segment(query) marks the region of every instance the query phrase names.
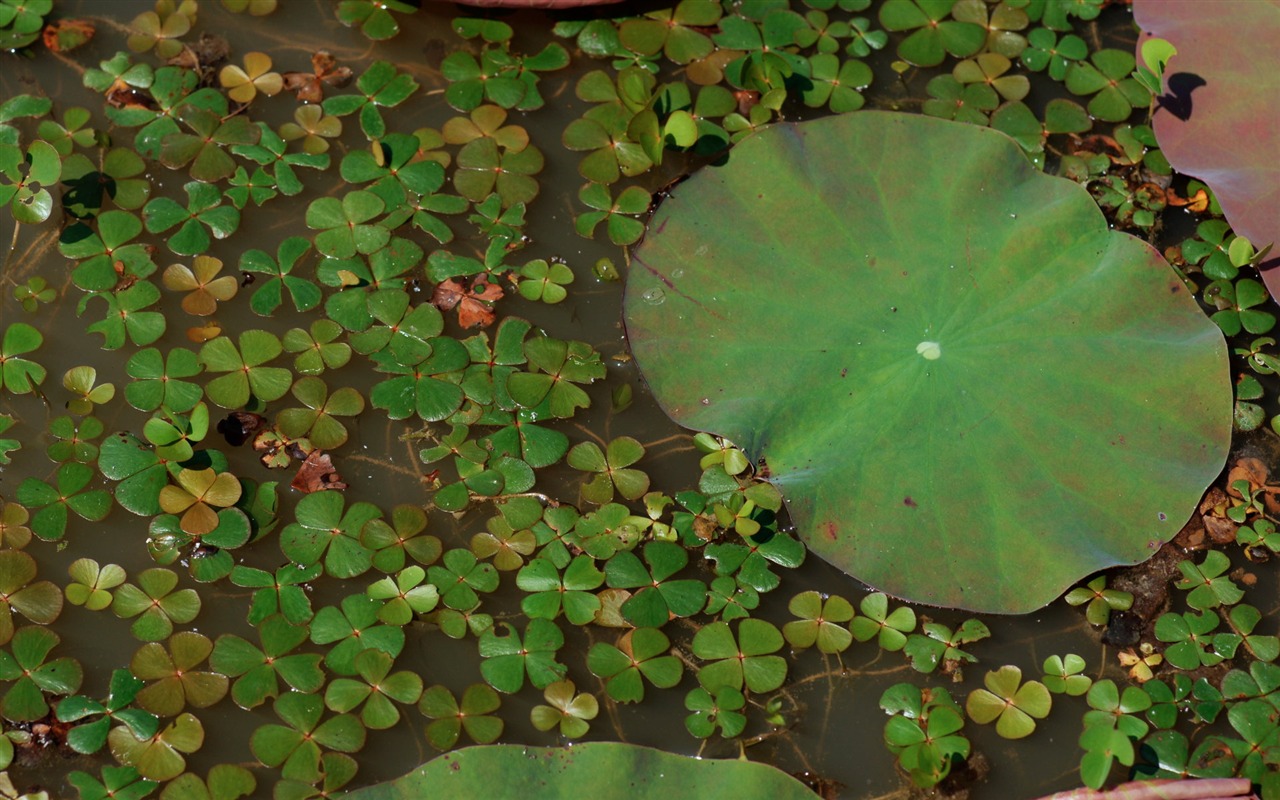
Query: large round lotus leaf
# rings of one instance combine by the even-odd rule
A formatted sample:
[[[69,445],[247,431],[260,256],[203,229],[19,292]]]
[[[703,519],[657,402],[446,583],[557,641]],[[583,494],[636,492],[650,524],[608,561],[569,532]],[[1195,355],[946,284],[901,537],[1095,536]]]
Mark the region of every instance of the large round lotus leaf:
[[[705,169],[677,187],[655,214],[628,277],[624,311],[634,354],[663,409],[682,425],[726,436],[766,463],[804,542],[824,559],[881,590],[916,601],[990,612],[1026,612],[1051,601],[1075,580],[1106,566],[1141,561],[1177,532],[1225,461],[1231,430],[1232,395],[1224,340],[1159,254],[1141,240],[1111,231],[1082,187],[1035,171],[1011,139],[992,130],[915,115],[861,112],[812,122],[774,126],[736,146],[725,166]]]
[[[345,795],[348,800],[408,800],[415,797],[436,800],[526,800],[531,797],[546,800],[589,798],[593,800],[669,800],[676,797],[701,798],[731,797],[735,800],[813,800],[814,794],[801,783],[772,766],[750,761],[693,758],[624,743],[594,742],[563,748],[543,748],[514,745],[471,746],[433,759],[404,777]]]
[[[1250,47],[1247,43],[1275,42],[1280,33],[1280,0],[1217,0],[1208,3],[1185,0],[1135,0],[1134,18],[1146,32],[1170,41],[1178,50],[1169,60],[1164,79],[1166,94],[1159,99],[1152,120],[1158,143],[1171,164],[1181,172],[1203,179],[1214,191],[1234,231],[1250,239],[1258,248],[1280,241],[1280,128],[1277,124],[1276,102],[1280,95],[1280,61],[1270,46]],[[1272,295],[1280,298],[1280,253],[1274,252],[1261,273]]]

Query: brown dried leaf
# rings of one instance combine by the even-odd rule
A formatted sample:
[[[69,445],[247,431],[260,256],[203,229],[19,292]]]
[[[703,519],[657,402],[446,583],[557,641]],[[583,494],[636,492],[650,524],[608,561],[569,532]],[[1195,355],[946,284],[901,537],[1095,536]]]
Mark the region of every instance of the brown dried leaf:
[[[215,67],[228,59],[230,52],[229,42],[223,37],[208,33],[204,33],[197,42],[187,45],[177,54],[166,62],[170,65],[197,71],[206,80],[211,77]]]
[[[501,285],[486,280],[487,276],[477,276],[467,293],[458,306],[458,314],[459,324],[465,329],[475,327],[486,327],[492,324],[496,318],[491,305],[504,295]]]
[[[1213,486],[1205,494],[1199,506],[1198,511],[1201,515],[1207,515],[1212,514],[1217,516],[1221,516],[1227,504],[1227,497],[1224,491],[1219,487]]]
[[[314,450],[307,456],[294,479],[291,483],[291,487],[305,493],[310,493],[323,490],[341,490],[348,487],[336,470],[329,455],[319,450]]]
[[[1226,517],[1204,516],[1203,521],[1206,533],[1211,540],[1218,544],[1227,544],[1235,541],[1239,525]]]
[[[447,279],[436,286],[430,302],[442,312],[452,310],[466,296],[466,289],[463,285],[452,279]]]
[[[1228,492],[1232,497],[1242,497],[1232,486],[1236,481],[1243,480],[1247,481],[1251,491],[1255,491],[1266,486],[1268,479],[1268,470],[1266,466],[1261,460],[1254,458],[1241,458],[1233,465],[1228,474],[1227,479]]]
[[[320,50],[312,54],[312,72],[287,72],[282,74],[284,90],[295,91],[298,100],[308,103],[320,103],[323,99],[323,84],[341,88],[350,82],[353,73],[349,67],[338,66],[336,58],[326,50]]]
[[[94,25],[87,20],[73,19],[60,19],[46,26],[42,34],[43,44],[51,51],[57,53],[64,53],[79,47],[90,41],[96,32]]]
[[[599,592],[598,596],[601,602],[601,609],[596,613],[595,623],[604,627],[627,628],[633,627],[624,618],[621,611],[621,607],[631,596],[631,592],[624,589],[611,588]]]
[[[1185,206],[1189,210],[1197,213],[1201,213],[1208,209],[1209,202],[1208,195],[1204,189],[1200,189],[1191,198],[1184,198],[1178,195],[1176,191],[1171,186],[1165,190],[1167,205],[1181,207]]]

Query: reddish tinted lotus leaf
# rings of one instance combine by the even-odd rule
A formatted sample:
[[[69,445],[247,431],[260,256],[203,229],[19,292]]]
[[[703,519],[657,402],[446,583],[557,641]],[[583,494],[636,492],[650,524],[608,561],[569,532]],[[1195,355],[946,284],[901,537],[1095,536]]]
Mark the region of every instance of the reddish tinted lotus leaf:
[[[306,457],[294,479],[291,483],[291,487],[303,493],[309,493],[325,490],[341,490],[348,487],[336,470],[329,455],[319,450],[314,450]]]
[[[916,601],[989,612],[1023,613],[1047,603],[1080,578],[1111,565],[1143,561],[1176,533],[1222,468],[1231,440],[1232,393],[1225,340],[1157,251],[1139,239],[1109,230],[1093,199],[1077,183],[1038,172],[1010,138],[989,129],[917,115],[864,111],[802,123],[775,125],[738,143],[724,166],[704,168],[676,187],[658,208],[629,271],[623,310],[633,355],[659,403],[679,424],[725,436],[744,448],[753,463],[764,457],[802,539],[813,552],[878,589]]]
[[[1274,41],[1280,37],[1280,0],[1216,0],[1212,3],[1165,0],[1134,0],[1134,17],[1146,34],[1169,40],[1178,50],[1168,63],[1164,78],[1166,93],[1160,98],[1152,120],[1157,139],[1170,164],[1179,171],[1201,179],[1213,189],[1233,230],[1249,239],[1259,249],[1280,240],[1280,127],[1277,123],[1275,100],[1280,94],[1280,64],[1271,49],[1247,47],[1244,43]],[[1273,297],[1280,296],[1280,254],[1273,252],[1261,273]]]

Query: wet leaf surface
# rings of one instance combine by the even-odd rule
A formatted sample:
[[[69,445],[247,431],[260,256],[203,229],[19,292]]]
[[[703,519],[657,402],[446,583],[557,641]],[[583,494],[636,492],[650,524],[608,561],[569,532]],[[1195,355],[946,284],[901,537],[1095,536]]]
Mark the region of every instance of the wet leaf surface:
[[[1037,174],[1006,138],[986,131],[923,118],[864,113],[796,126],[780,126],[742,143],[724,167],[707,170],[677,187],[655,216],[628,281],[625,311],[636,358],[664,408],[680,423],[743,443],[752,461],[764,457],[804,540],[813,551],[880,589],[927,602],[992,611],[1026,611],[1045,604],[1075,580],[1104,566],[1141,560],[1168,539],[1221,466],[1230,437],[1229,384],[1204,375],[1225,376],[1224,346],[1160,256],[1138,240],[1108,232],[1092,201],[1074,185]],[[779,315],[774,265],[792,264],[795,324],[767,339],[742,339],[739,326]],[[970,148],[966,166],[918,155],[946,150],[934,138]],[[929,241],[901,238],[927,215],[938,227]],[[870,293],[878,300],[851,317],[846,299]],[[887,157],[884,143],[909,141],[909,159]],[[1081,393],[1068,401],[1054,388],[1068,374]],[[1022,523],[1032,516],[1046,522],[1029,537]],[[1129,357],[1137,346],[1153,356],[1148,364]],[[1087,320],[1054,309],[1087,307]],[[1055,449],[1065,440],[1084,448],[1067,454]],[[1152,425],[1153,396],[1164,398]],[[940,197],[952,212],[936,216]]]

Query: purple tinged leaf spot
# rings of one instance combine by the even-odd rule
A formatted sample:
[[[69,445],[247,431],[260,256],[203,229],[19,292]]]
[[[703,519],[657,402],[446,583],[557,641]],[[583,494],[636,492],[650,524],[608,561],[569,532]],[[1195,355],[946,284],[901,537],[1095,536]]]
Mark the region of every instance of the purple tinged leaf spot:
[[[1168,519],[1167,515],[1163,512],[1158,512],[1158,519],[1163,522],[1167,520]]]
[[[903,500],[903,505],[912,508],[918,508],[918,503],[911,498],[913,497],[907,496]]]

